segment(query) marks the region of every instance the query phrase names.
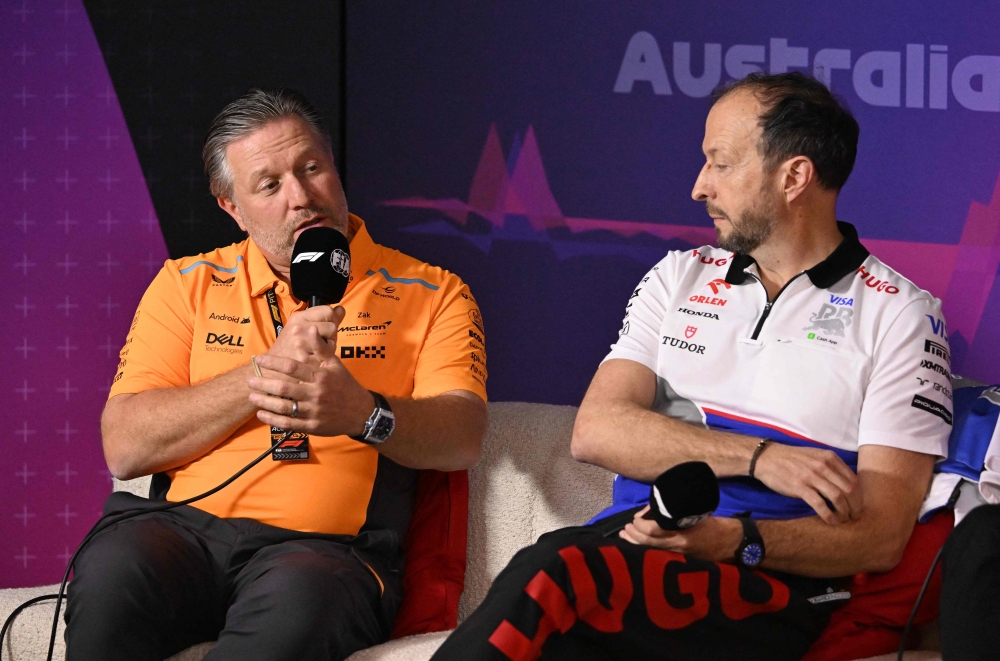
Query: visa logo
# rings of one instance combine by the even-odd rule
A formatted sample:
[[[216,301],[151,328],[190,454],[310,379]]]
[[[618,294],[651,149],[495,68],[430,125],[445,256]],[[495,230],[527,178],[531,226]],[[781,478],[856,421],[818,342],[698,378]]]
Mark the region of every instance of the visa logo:
[[[929,320],[932,327],[932,333],[945,339],[948,338],[946,331],[946,325],[944,319],[938,319],[931,315],[925,315]]]
[[[843,306],[853,306],[854,298],[847,298],[831,295],[830,298],[830,303],[834,305]]]

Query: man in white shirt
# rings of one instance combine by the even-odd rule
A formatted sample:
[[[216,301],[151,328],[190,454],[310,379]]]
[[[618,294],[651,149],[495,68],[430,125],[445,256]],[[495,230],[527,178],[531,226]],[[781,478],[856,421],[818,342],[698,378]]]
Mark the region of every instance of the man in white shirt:
[[[571,449],[575,458],[616,472],[614,504],[587,527],[558,530],[517,555],[496,581],[484,604],[447,640],[434,659],[635,658],[704,659],[799,659],[820,635],[834,609],[850,598],[843,576],[891,570],[902,558],[937,458],[945,455],[951,422],[948,342],[939,302],[869,254],[851,225],[836,221],[836,200],[854,165],[859,125],[821,83],[797,73],[773,75],[754,74],[719,91],[708,116],[703,146],[706,162],[691,192],[714,220],[721,247],[669,253],[639,284],[629,300],[620,338],[600,367],[579,410]],[[667,531],[645,518],[650,484],[661,472],[687,461],[706,461],[720,479],[721,503],[714,516],[687,530]]]

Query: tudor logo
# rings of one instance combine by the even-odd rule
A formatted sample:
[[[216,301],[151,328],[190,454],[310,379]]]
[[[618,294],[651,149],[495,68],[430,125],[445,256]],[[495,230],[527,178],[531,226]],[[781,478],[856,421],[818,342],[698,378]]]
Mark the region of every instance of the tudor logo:
[[[690,325],[686,327],[684,335],[688,339],[692,338],[697,332],[699,328],[691,326]]]
[[[718,294],[721,288],[727,289],[731,289],[731,285],[723,279],[717,278],[708,283],[706,286],[711,287],[713,294]]]
[[[703,345],[699,345],[675,338],[667,336],[662,337],[662,344],[665,345],[698,354],[704,355],[706,347]]]

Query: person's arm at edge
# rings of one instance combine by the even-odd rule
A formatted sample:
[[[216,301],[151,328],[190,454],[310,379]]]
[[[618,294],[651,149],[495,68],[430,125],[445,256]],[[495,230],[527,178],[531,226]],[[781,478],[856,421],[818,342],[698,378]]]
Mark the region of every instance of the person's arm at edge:
[[[860,519],[830,526],[817,517],[778,521],[770,520],[756,521],[767,552],[762,567],[804,576],[819,577],[841,577],[859,573],[890,571],[899,563],[911,534],[933,470],[935,456],[883,446],[867,445],[859,449],[858,477],[865,504]],[[638,516],[622,532],[623,538],[634,543],[651,545],[715,562],[732,562],[743,535],[741,524],[736,519],[713,517],[687,531],[669,532]]]
[[[454,390],[432,397],[417,399],[387,398],[396,416],[396,426],[391,437],[378,447],[379,451],[398,463],[409,468],[448,471],[468,469],[479,462],[487,425],[487,405],[479,396],[467,390]]]
[[[578,411],[571,440],[571,455],[578,461],[593,464],[634,479],[650,482],[668,468],[686,461],[705,461],[719,477],[745,475],[759,439],[701,428],[651,411],[656,392],[657,378],[654,372],[640,363],[623,359],[611,359],[600,365]]]
[[[119,394],[108,400],[101,418],[102,442],[105,458],[111,472],[116,478],[125,480],[178,467],[206,453],[228,437],[254,415],[256,408],[248,400],[249,390],[246,382],[254,373],[248,364],[195,386],[156,388],[132,394],[128,393]]]
[[[833,577],[866,572],[886,572],[894,568],[900,561],[915,524],[931,478],[936,456],[883,446],[867,445],[859,449],[858,475],[864,506],[861,517],[857,520],[834,526],[827,525],[817,517],[784,521],[759,521],[758,526],[764,539],[767,556],[763,564],[767,568],[806,576]]]
[[[633,479],[650,482],[668,468],[687,461],[706,461],[718,477],[747,476],[753,454],[762,439],[732,433],[708,430],[651,411],[656,389],[656,374],[646,366],[628,359],[612,359],[604,362],[597,371],[578,413],[570,450],[575,459],[600,466]],[[758,460],[754,476],[777,493],[803,499],[827,523],[832,524],[858,518],[862,507],[856,476],[834,452],[818,448],[793,447],[771,442]],[[832,511],[826,501],[834,504]]]

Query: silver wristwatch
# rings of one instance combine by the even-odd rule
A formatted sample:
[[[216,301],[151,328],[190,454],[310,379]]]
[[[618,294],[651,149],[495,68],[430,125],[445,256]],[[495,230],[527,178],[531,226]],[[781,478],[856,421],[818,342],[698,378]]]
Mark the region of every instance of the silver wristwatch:
[[[352,436],[351,439],[371,445],[377,445],[386,441],[394,430],[395,422],[395,417],[387,400],[380,393],[369,391],[375,400],[375,409],[365,424],[364,431],[360,436]]]

